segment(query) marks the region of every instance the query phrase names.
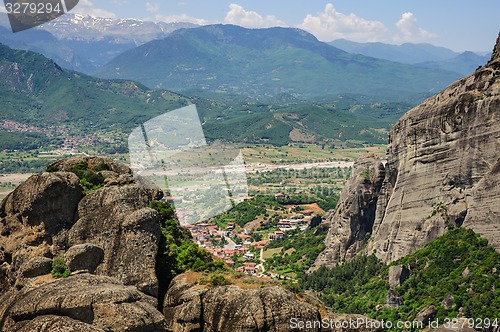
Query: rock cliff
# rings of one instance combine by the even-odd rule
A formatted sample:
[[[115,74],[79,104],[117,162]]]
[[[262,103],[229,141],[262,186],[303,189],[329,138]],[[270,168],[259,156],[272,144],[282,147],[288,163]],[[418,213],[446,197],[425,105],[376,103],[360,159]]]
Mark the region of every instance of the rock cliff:
[[[339,205],[337,212],[330,214],[325,222],[330,226],[325,253],[318,258],[317,264],[336,264],[360,252],[373,253],[386,262],[398,259],[420,248],[443,233],[450,227],[469,227],[489,240],[490,244],[500,250],[500,161],[498,153],[500,149],[500,35],[491,60],[473,74],[458,81],[405,114],[392,129],[390,134],[385,175],[380,187],[374,186],[374,192],[368,195],[363,191],[354,192],[348,188],[363,186],[358,173],[354,173]],[[370,225],[374,226],[367,230],[371,234],[364,249],[358,237],[353,242],[353,230],[365,229]],[[375,199],[376,203],[375,211],[369,210],[370,215],[366,218],[366,209],[354,207],[353,202],[359,201],[358,207],[372,206]],[[362,160],[356,166],[378,169],[377,162],[367,167]],[[345,215],[345,206],[351,206],[351,212]]]
[[[352,170],[350,179],[342,191],[337,209],[325,215],[325,221],[320,227],[327,227],[329,230],[325,241],[328,245],[326,249],[319,255],[311,270],[315,270],[319,266],[333,262],[342,262],[350,260],[362,251],[371,235],[373,224],[375,219],[376,207],[381,186],[385,176],[385,169],[383,163],[378,160],[373,156],[359,159],[355,164]]]

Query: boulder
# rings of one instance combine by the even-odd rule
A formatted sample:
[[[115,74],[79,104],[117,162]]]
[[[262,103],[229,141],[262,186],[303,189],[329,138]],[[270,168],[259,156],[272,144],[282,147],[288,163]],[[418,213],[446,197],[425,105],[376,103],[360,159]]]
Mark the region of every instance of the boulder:
[[[403,305],[404,304],[403,300],[400,296],[398,292],[391,288],[392,289],[389,289],[387,293],[385,302],[385,306],[391,308],[397,308]]]
[[[51,235],[55,235],[63,229],[71,228],[75,220],[75,214],[78,203],[83,196],[82,189],[79,183],[79,179],[75,174],[71,173],[55,172],[57,173],[44,173],[32,176],[25,182],[19,186],[4,199],[0,208],[0,217],[15,216],[24,225],[34,227],[39,226],[43,227],[44,233]],[[2,230],[3,233],[9,230]]]
[[[394,288],[400,286],[405,280],[409,278],[410,274],[410,272],[406,266],[399,265],[397,266],[390,266],[389,269],[389,284],[390,288]]]
[[[26,263],[22,265],[18,272],[19,277],[24,278],[32,278],[48,274],[50,274],[52,267],[52,259],[44,257],[34,257]]]
[[[318,311],[315,307],[298,300],[294,294],[280,287],[274,286],[255,289],[242,289],[234,285],[211,287],[189,283],[185,275],[180,275],[173,280],[164,300],[164,313],[171,331],[194,331],[198,330],[209,331],[295,331],[290,326],[292,318],[302,321],[313,321],[322,319]]]
[[[431,321],[435,316],[437,312],[436,308],[435,307],[430,305],[431,306],[427,306],[424,308],[418,313],[417,314],[415,318],[415,321],[423,322],[424,326],[428,326]]]
[[[71,271],[79,271],[83,270],[89,273],[93,274],[98,266],[103,261],[104,257],[104,249],[98,246],[88,243],[76,245],[68,249],[64,256],[66,264]]]

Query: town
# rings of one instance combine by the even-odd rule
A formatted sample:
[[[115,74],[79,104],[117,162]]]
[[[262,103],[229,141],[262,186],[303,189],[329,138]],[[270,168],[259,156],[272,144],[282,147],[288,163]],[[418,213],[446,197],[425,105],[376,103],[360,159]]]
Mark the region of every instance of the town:
[[[304,232],[311,224],[311,222],[316,215],[314,210],[303,210],[299,212],[294,212],[294,207],[289,207],[288,217],[280,219],[274,227],[265,232],[257,232],[257,227],[239,227],[236,222],[227,222],[226,228],[220,225],[208,223],[200,223],[193,225],[186,225],[185,227],[190,230],[195,243],[226,263],[230,267],[236,271],[261,277],[274,277],[276,276],[265,272],[264,265],[263,253],[267,244],[271,242],[283,239],[288,232],[295,231]],[[280,199],[282,194],[277,194],[274,199]]]

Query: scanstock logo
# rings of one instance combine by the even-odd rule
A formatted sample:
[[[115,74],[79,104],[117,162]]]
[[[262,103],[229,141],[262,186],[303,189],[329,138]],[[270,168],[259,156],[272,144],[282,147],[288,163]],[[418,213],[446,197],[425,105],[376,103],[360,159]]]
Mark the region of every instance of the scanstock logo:
[[[229,210],[238,204],[244,201],[248,194],[246,170],[242,153],[239,149],[225,144],[207,144],[195,104],[190,105],[161,115],[150,120],[133,130],[128,139],[130,162],[137,183],[148,189],[161,189],[175,206],[177,216],[182,224],[196,224]]]
[[[29,1],[25,0],[4,0],[5,9],[8,15],[11,27],[14,33],[29,29],[40,25],[55,19],[71,10],[78,4],[79,0],[33,0]]]

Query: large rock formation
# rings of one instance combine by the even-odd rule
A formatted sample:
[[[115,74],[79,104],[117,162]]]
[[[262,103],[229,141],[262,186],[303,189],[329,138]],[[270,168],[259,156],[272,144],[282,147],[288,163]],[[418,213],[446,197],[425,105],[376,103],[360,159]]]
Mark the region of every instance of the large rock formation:
[[[129,330],[152,331],[165,331],[164,316],[157,310],[158,280],[155,269],[158,251],[158,243],[161,235],[158,212],[147,207],[150,201],[161,197],[159,191],[142,189],[134,183],[130,169],[107,158],[97,157],[78,157],[55,162],[50,168],[57,172],[34,175],[5,198],[0,209],[0,331],[33,330],[68,330],[72,328],[81,331],[122,331]],[[106,179],[106,186],[84,196],[78,177],[68,170],[80,163],[85,163],[89,169],[104,163],[108,165],[102,172]],[[97,274],[78,274],[62,280],[53,280],[49,273],[52,266],[52,258],[63,254],[70,268]]]
[[[166,331],[164,316],[155,308],[155,299],[149,298],[134,287],[127,287],[117,280],[112,278],[85,274],[80,274],[56,281],[43,282],[42,277],[16,292],[9,292],[0,298],[0,325],[3,331],[15,331],[20,330],[31,331],[36,330],[48,324],[57,324],[58,328],[65,331],[72,327],[77,326],[83,331]],[[54,315],[60,319],[53,319]]]
[[[344,193],[338,211],[329,217],[330,227],[325,254],[319,256],[317,264],[336,264],[361,252],[373,253],[386,262],[392,261],[411,253],[442,234],[450,227],[459,226],[471,228],[489,240],[490,244],[500,250],[500,160],[498,154],[500,148],[500,36],[490,61],[471,75],[458,81],[405,114],[392,129],[390,135],[385,176],[381,187],[368,197],[362,193]],[[360,206],[372,203],[376,199],[376,211],[370,214],[369,220],[364,220],[366,211],[360,208],[355,215],[343,216],[343,207],[357,200],[361,201]],[[357,229],[362,219],[365,226],[373,225],[370,238],[363,249],[359,241],[352,241],[352,229]],[[359,186],[359,178],[354,175],[350,187]],[[372,168],[379,167],[374,163]]]
[[[378,160],[373,156],[359,159],[355,164],[352,170],[350,179],[342,191],[337,209],[328,213],[325,217],[325,224],[321,227],[329,227],[329,231],[325,240],[328,245],[326,249],[319,255],[311,270],[315,270],[319,266],[333,262],[337,263],[350,260],[362,251],[371,235],[375,216],[378,197],[385,175],[385,171],[383,163]]]
[[[350,328],[335,328],[335,322],[339,325],[349,326],[348,322],[357,321],[369,322],[365,325],[361,325],[351,330],[362,331],[377,331],[381,330],[374,321],[360,315],[338,315],[324,312],[322,316],[318,308],[300,301],[294,294],[278,286],[272,286],[244,289],[234,285],[214,287],[200,285],[193,281],[186,275],[182,275],[175,278],[172,282],[164,302],[164,312],[170,330],[178,332],[198,331],[209,332],[242,331],[240,332],[261,331],[285,332],[298,331],[350,331]],[[323,321],[322,325],[317,323]],[[307,324],[312,324],[309,328]]]

